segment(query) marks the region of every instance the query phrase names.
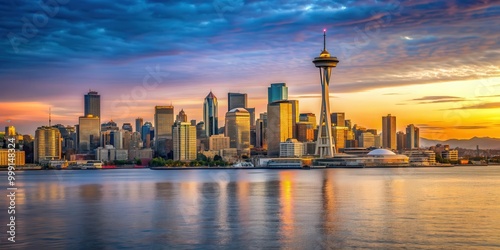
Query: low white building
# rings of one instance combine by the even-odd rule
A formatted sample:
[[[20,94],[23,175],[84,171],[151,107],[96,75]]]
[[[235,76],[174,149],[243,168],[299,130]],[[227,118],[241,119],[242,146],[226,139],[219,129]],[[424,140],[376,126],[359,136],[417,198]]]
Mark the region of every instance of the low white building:
[[[280,143],[280,157],[300,157],[303,155],[304,149],[304,144],[296,139],[288,139],[284,142]]]
[[[409,159],[410,165],[415,166],[426,166],[435,165],[436,163],[435,159],[436,155],[434,151],[428,150],[421,150],[416,149],[412,150],[408,150],[403,153],[405,155],[409,157]]]
[[[405,155],[400,155],[395,153],[390,150],[386,149],[376,149],[369,152],[366,156],[362,157],[352,157],[352,156],[344,158],[346,166],[353,166],[376,167],[385,167],[396,166],[400,167],[409,166],[409,157]]]
[[[140,159],[152,159],[153,157],[153,150],[150,148],[147,148],[143,149],[130,149],[128,152],[128,158],[129,160]]]
[[[117,160],[128,160],[128,150],[124,149],[117,149],[115,148],[111,145],[106,145],[104,148],[100,147],[96,149],[96,159],[105,162]]]

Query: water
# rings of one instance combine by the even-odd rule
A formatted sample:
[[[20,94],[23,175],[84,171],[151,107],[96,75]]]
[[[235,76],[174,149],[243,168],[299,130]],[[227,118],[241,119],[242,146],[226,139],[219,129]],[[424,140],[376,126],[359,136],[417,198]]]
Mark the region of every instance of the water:
[[[7,233],[0,234],[0,248],[5,249],[216,249],[260,249],[265,248],[302,249],[362,248],[375,249],[401,248],[454,249],[500,248],[500,167],[474,167],[394,169],[263,170],[188,170],[154,171],[148,169],[67,171],[32,171],[18,172],[16,244],[7,244]],[[1,209],[0,220],[8,223],[6,209]],[[3,194],[0,205],[7,208],[7,200]],[[6,172],[1,172],[0,178],[6,181]],[[4,184],[1,188],[6,193]]]

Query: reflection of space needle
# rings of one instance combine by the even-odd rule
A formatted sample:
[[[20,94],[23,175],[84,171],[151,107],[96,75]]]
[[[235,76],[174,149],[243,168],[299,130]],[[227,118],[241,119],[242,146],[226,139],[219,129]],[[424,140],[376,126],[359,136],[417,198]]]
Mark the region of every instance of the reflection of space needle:
[[[320,78],[322,89],[322,102],[318,133],[316,144],[316,150],[315,154],[320,156],[321,158],[328,157],[333,157],[336,152],[333,141],[332,136],[332,126],[330,114],[329,91],[329,84],[331,77],[331,69],[335,67],[339,61],[336,57],[332,57],[326,49],[326,29],[324,29],[324,45],[323,50],[318,57],[314,58],[313,62],[320,71]]]

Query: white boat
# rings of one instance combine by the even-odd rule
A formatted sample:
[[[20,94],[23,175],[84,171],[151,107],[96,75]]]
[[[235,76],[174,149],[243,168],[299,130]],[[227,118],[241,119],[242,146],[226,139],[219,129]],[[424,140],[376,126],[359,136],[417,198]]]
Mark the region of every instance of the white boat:
[[[237,168],[250,168],[255,166],[250,162],[240,161],[241,162],[236,162],[236,163],[232,165],[232,167]]]

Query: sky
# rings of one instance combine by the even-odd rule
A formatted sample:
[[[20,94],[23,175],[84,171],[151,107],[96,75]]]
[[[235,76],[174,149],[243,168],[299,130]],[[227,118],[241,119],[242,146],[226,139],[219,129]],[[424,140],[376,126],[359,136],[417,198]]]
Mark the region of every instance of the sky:
[[[137,117],[153,122],[154,106],[173,104],[176,113],[183,109],[190,119],[202,120],[203,100],[211,90],[219,101],[219,120],[223,121],[227,106],[227,92],[248,93],[248,107],[256,107],[256,113],[266,112],[267,88],[271,83],[286,82],[290,99],[299,100],[300,112],[320,113],[320,74],[311,61],[322,51],[323,29],[327,29],[327,50],[341,61],[334,70],[330,86],[331,112],[344,112],[353,124],[382,131],[382,116],[389,114],[397,117],[397,130],[402,131],[409,123],[420,127],[421,137],[437,140],[454,138],[465,139],[476,136],[500,137],[500,1],[373,0],[351,1],[279,1],[237,0],[179,1],[137,0],[110,1],[98,0],[49,0],[45,1],[7,0],[0,3],[0,127],[14,125],[19,133],[33,134],[37,127],[48,124],[48,110],[52,109],[52,124],[76,125],[83,112],[83,97],[91,88],[101,95],[101,121],[132,122]]]

